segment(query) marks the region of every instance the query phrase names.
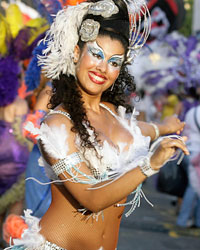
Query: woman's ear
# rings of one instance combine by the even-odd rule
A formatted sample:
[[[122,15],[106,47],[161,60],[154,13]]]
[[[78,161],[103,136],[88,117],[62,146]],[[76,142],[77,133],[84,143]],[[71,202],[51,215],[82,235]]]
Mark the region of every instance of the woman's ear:
[[[74,63],[77,63],[79,59],[80,55],[80,48],[77,44],[74,49],[74,60],[73,58]]]

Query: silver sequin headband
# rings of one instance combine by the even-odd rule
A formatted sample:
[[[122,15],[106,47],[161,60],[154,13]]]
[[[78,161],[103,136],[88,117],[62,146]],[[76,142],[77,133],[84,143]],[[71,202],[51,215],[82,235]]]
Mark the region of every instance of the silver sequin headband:
[[[78,42],[80,36],[84,42],[96,40],[99,32],[100,24],[92,19],[87,19],[83,21],[84,16],[88,14],[99,15],[106,18],[118,13],[119,9],[113,0],[103,0],[95,3],[89,2],[84,2],[76,6],[71,6],[58,12],[52,25],[42,42],[47,43],[47,48],[43,51],[43,55],[38,57],[39,65],[41,65],[43,70],[48,78],[58,79],[60,74],[75,75],[75,65],[73,60],[74,54],[74,49]],[[127,4],[130,20],[130,25],[129,48],[126,63],[131,63],[138,51],[145,43],[150,32],[151,23],[149,11],[144,0],[122,0]],[[81,32],[78,34],[78,29]]]

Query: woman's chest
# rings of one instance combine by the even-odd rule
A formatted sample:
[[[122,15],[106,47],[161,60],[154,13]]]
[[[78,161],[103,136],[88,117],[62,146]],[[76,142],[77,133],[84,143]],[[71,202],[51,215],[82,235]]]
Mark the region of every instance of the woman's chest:
[[[120,143],[126,144],[129,145],[134,142],[133,141],[133,136],[131,133],[129,128],[124,126],[123,122],[118,119],[117,119],[111,115],[106,115],[100,118],[99,120],[98,117],[93,117],[91,120],[91,124],[93,128],[94,126],[97,135],[97,139],[101,142],[99,143],[102,144],[106,141],[107,142],[112,146],[118,148]]]

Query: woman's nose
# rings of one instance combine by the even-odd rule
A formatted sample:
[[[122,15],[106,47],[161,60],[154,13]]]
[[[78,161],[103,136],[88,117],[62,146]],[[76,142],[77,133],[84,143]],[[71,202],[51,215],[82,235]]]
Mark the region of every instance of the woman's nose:
[[[107,62],[103,60],[102,61],[98,63],[97,68],[99,70],[102,72],[106,72],[107,68]]]

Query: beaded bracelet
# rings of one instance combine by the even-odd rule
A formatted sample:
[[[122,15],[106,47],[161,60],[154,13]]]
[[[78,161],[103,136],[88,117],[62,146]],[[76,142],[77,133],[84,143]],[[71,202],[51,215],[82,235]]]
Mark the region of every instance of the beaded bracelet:
[[[152,169],[150,162],[150,156],[146,156],[148,157],[145,157],[142,165],[140,166],[139,166],[142,173],[147,177],[149,177],[159,172],[159,170],[156,170]]]

